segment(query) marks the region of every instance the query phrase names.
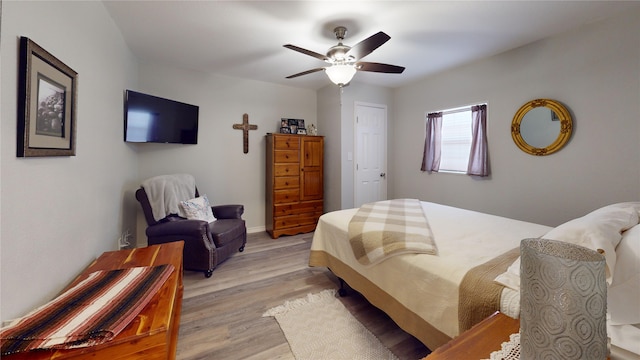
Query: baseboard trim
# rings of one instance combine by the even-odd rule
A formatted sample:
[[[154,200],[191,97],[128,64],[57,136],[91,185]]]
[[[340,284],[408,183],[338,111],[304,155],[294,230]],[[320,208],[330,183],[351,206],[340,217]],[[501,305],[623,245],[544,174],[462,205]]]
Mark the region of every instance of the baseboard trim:
[[[266,230],[266,226],[262,225],[264,226],[259,226],[255,227],[247,228],[247,233],[252,233],[265,232]]]

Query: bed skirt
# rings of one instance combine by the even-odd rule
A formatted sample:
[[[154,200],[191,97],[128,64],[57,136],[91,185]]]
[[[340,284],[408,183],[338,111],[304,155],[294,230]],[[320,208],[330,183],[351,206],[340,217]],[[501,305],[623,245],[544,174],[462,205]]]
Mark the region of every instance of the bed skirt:
[[[381,289],[376,285],[341,261],[328,253],[323,251],[312,250],[310,253],[309,265],[317,267],[327,267],[337,276],[345,281],[354,289],[363,295],[370,303],[383,311],[402,329],[415,337],[431,350],[433,350],[451,340],[451,337],[438,330],[415,313],[408,309],[390,295]]]

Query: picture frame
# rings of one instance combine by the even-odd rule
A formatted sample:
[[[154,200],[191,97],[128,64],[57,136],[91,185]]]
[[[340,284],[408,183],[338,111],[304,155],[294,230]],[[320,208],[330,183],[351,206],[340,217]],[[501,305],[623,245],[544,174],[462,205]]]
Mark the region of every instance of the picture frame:
[[[293,134],[297,134],[298,126],[298,120],[296,119],[288,119],[288,124],[290,129],[290,133]]]
[[[72,156],[76,156],[76,129],[77,87],[78,73],[27,37],[21,37],[19,56],[17,127],[17,157]]]
[[[295,134],[306,135],[307,132],[304,119],[297,119],[281,118],[280,127],[280,133],[291,134]]]

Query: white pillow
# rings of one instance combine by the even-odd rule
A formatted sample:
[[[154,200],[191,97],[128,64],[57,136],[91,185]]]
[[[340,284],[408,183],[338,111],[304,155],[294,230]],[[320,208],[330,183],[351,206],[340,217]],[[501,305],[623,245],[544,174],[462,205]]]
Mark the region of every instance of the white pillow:
[[[203,220],[208,222],[212,222],[216,220],[213,214],[208,198],[207,198],[206,194],[199,197],[192,199],[180,202],[180,206],[181,206],[186,215],[187,219],[194,220]]]
[[[626,202],[606,206],[593,211],[585,216],[571,220],[551,230],[540,238],[562,241],[582,246],[594,250],[601,249],[605,250],[605,257],[607,265],[607,281],[610,285],[614,274],[616,259],[616,248],[622,237],[622,232],[632,227],[640,222],[640,202]],[[493,281],[516,290],[520,289],[520,257],[504,273],[497,276]]]
[[[616,248],[622,237],[622,233],[639,223],[640,202],[629,202],[610,205],[596,210],[580,218],[574,219],[555,228],[542,237],[548,239],[563,241],[582,246],[593,250],[604,249],[607,267],[607,281],[610,285],[614,273],[616,258]]]
[[[617,325],[634,324],[640,324],[640,225],[637,225],[623,233],[622,238],[616,250],[617,259],[615,267],[615,275],[608,289],[608,309],[611,316],[611,324]]]

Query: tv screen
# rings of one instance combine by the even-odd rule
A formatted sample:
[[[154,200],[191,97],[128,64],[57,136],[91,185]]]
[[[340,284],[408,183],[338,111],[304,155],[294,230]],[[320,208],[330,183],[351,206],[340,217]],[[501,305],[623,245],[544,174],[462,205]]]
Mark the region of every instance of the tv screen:
[[[124,137],[126,142],[137,142],[197,144],[199,106],[192,105],[130,90],[125,91],[125,115]]]

